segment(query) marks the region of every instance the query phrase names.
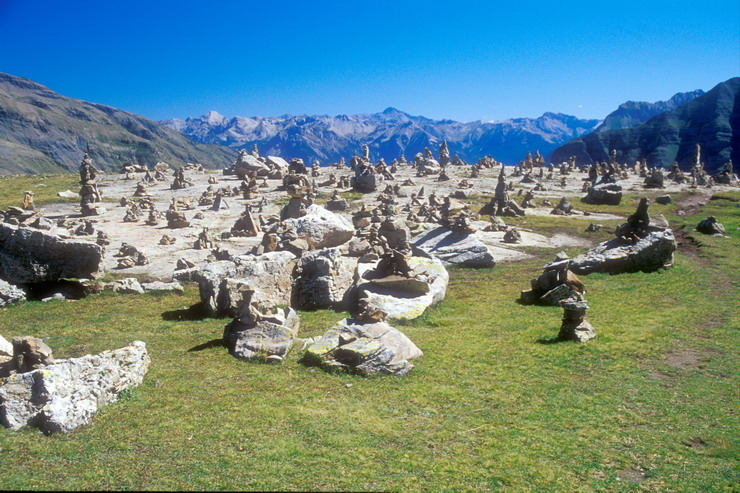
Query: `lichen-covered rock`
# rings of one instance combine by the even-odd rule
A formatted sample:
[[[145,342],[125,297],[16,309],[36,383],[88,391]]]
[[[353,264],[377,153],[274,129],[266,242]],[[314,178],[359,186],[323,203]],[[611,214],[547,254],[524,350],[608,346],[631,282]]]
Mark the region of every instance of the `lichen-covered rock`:
[[[408,320],[421,316],[427,308],[441,301],[445,297],[449,276],[441,261],[435,258],[413,256],[408,258],[408,264],[411,269],[411,278],[396,276],[369,280],[364,277],[366,272],[375,268],[379,262],[359,263],[355,274],[355,285],[353,289],[353,296],[357,299],[364,298],[371,309],[381,310],[387,314],[388,318]]]
[[[305,309],[314,309],[331,308],[337,310],[346,310],[348,306],[349,291],[353,283],[353,275],[357,262],[356,258],[343,257],[337,247],[309,252],[303,255],[298,261],[295,272],[295,282],[293,296],[294,306]]]
[[[319,366],[328,369],[344,369],[363,374],[386,374],[400,376],[405,375],[413,366],[409,361],[423,355],[422,351],[404,334],[383,321],[372,323],[364,323],[351,319],[346,319],[339,322],[321,337],[307,346],[303,358],[305,364]]]
[[[103,249],[95,243],[80,240],[64,239],[50,233],[25,227],[16,226],[0,222],[0,278],[14,284],[54,281],[64,278],[94,278],[99,276],[102,268]]]
[[[287,228],[293,229],[297,237],[305,239],[308,243],[311,249],[320,249],[334,247],[341,245],[349,241],[354,234],[354,228],[348,220],[341,216],[325,209],[319,205],[313,204],[306,208],[306,215],[297,218],[287,219],[284,222]]]
[[[136,340],[130,346],[97,354],[64,360],[57,360],[52,364],[27,373],[17,373],[3,380],[0,386],[0,423],[6,427],[15,430],[27,425],[38,427],[45,433],[68,432],[90,420],[100,406],[116,401],[122,391],[141,383],[151,361],[144,343]]]
[[[475,235],[456,232],[444,227],[437,227],[424,233],[413,240],[415,246],[439,259],[444,266],[454,265],[477,268],[492,267],[496,264],[493,257],[487,246],[477,239]]]
[[[22,301],[26,299],[26,295],[24,291],[20,288],[4,281],[0,279],[0,308],[10,304],[15,303]]]
[[[634,244],[616,238],[602,243],[571,261],[570,269],[579,274],[588,274],[592,272],[602,272],[614,274],[633,272],[650,272],[673,265],[674,253],[677,247],[674,235],[669,228],[651,232]]]
[[[195,271],[188,271],[188,277],[199,284],[201,302],[209,316],[235,316],[243,295],[237,291],[240,285],[249,285],[260,294],[256,298],[273,306],[290,304],[293,287],[293,279],[292,274],[296,264],[296,258],[292,253],[285,251],[267,253],[257,256],[252,255],[238,256],[231,260],[212,262],[204,265]]]
[[[299,319],[297,313],[291,308],[281,309],[277,307],[273,313],[261,316],[259,321],[245,320],[237,317],[225,327],[223,338],[231,354],[238,359],[247,360],[261,360],[266,361],[270,358],[281,361],[287,356],[294,343],[299,326]]]

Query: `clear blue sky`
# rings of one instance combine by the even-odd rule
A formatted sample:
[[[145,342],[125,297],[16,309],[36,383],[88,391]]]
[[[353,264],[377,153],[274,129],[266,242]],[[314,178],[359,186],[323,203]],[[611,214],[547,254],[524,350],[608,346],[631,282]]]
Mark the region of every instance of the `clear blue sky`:
[[[559,1],[391,1],[379,0],[247,1],[95,0],[0,0],[0,71],[33,79],[65,95],[110,105],[156,119],[201,115],[212,108],[225,115],[336,114],[371,113],[392,106],[412,114],[465,121],[541,115],[545,110],[599,119],[626,100],[661,101],[682,90],[707,89],[740,73],[740,3],[736,0],[684,1],[619,0]]]

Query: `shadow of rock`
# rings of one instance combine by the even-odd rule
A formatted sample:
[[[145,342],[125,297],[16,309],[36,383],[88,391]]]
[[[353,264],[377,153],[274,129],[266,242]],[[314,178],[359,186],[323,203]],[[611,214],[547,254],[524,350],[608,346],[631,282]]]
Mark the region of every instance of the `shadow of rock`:
[[[213,348],[220,347],[226,347],[226,345],[222,338],[213,339],[204,343],[200,344],[188,349],[188,352],[195,352]]]
[[[206,311],[201,303],[197,303],[188,308],[177,310],[167,311],[162,313],[162,319],[169,321],[200,321],[209,318]]]

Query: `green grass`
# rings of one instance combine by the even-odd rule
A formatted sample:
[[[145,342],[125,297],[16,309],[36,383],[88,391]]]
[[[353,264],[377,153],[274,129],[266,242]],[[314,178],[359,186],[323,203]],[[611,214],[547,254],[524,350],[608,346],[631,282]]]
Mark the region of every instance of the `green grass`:
[[[563,311],[556,307],[521,306],[515,300],[553,255],[553,250],[533,250],[537,259],[477,270],[451,269],[447,298],[416,321],[395,324],[425,352],[409,375],[401,378],[330,374],[298,364],[298,350],[281,366],[239,362],[217,343],[227,319],[187,320],[188,309],[198,301],[197,289],[189,287],[184,295],[121,296],[108,293],[74,302],[27,303],[0,312],[0,331],[6,338],[27,334],[43,337],[61,358],[119,347],[137,339],[146,341],[153,361],[144,383],[97,413],[92,423],[67,434],[47,437],[32,428],[16,432],[0,430],[0,455],[4,465],[1,489],[166,489],[369,490],[716,491],[737,489],[738,433],[738,283],[740,219],[735,201],[711,201],[698,215],[687,218],[669,215],[671,221],[693,225],[710,212],[723,222],[732,238],[700,238],[699,257],[677,253],[675,268],[650,274],[595,275],[583,276],[591,309],[587,316],[599,336],[586,344],[554,343]],[[301,313],[301,337],[319,335],[344,315],[324,310]],[[683,367],[667,364],[668,355],[698,354],[698,363]],[[623,470],[645,471],[641,484],[618,479]]]
[[[34,192],[34,202],[37,206],[41,206],[52,203],[69,202],[78,202],[79,198],[66,199],[58,196],[58,192],[69,190],[76,192],[80,190],[79,175],[70,173],[71,174],[53,174],[27,175],[8,177],[0,177],[0,209],[6,209],[11,206],[21,207],[23,198],[23,191],[30,190]]]

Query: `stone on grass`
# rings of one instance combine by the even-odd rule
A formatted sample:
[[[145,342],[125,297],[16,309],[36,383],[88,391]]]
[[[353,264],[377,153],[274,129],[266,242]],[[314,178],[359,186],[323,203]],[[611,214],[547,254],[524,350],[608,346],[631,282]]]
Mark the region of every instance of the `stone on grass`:
[[[151,362],[144,343],[136,341],[123,348],[77,358],[58,360],[51,364],[27,373],[16,373],[0,382],[0,423],[10,429],[16,430],[28,425],[37,427],[47,434],[70,431],[89,422],[99,407],[117,400],[121,392],[142,382]]]
[[[701,221],[697,226],[696,230],[703,234],[716,235],[725,235],[725,229],[723,225],[717,221],[717,219],[713,216],[709,216]]]
[[[184,290],[183,286],[178,282],[172,282],[168,283],[159,281],[148,283],[141,283],[141,287],[143,288],[145,292],[154,291],[170,291],[175,292],[179,294],[183,294]]]
[[[384,321],[372,323],[362,323],[353,319],[345,319],[339,322],[322,336],[307,346],[302,361],[308,365],[319,366],[328,370],[338,369],[351,371],[366,375],[379,374],[402,376],[413,368],[410,360],[420,357],[423,353],[408,337]]]
[[[632,244],[616,238],[602,243],[572,260],[570,268],[577,274],[588,274],[592,272],[602,272],[614,274],[633,272],[651,272],[673,265],[675,251],[677,247],[675,237],[670,229],[651,232],[643,238]]]
[[[586,196],[581,200],[586,203],[597,205],[619,205],[622,197],[622,187],[615,183],[602,183],[590,188]]]
[[[572,298],[561,302],[564,312],[561,328],[558,337],[559,340],[564,340],[578,342],[585,342],[597,336],[595,330],[585,318],[585,314],[588,308],[588,304],[585,300],[577,298]]]
[[[121,294],[144,294],[144,289],[136,278],[125,278],[123,279],[117,280],[112,283],[111,288],[114,292]]]
[[[279,363],[285,358],[294,344],[299,326],[299,319],[297,313],[291,308],[275,308],[274,312],[266,314],[257,312],[257,317],[253,316],[254,312],[250,313],[250,308],[242,306],[240,315],[225,327],[223,338],[231,354],[238,359],[245,360],[260,360],[273,363]]]

